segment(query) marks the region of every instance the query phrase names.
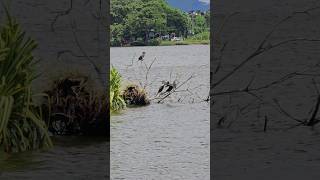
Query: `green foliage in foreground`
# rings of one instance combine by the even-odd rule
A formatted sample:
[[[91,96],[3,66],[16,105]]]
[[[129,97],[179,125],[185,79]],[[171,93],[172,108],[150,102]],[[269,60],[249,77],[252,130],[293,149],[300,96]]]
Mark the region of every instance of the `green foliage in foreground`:
[[[121,76],[119,72],[113,67],[112,67],[110,71],[110,111],[113,112],[117,112],[125,108],[126,107],[126,103],[125,102],[121,96]]]
[[[7,10],[7,21],[5,25],[0,28],[0,148],[6,152],[17,152],[41,148],[47,148],[52,146],[52,144],[45,124],[41,116],[40,109],[35,106],[32,101],[31,84],[32,81],[35,77],[33,67],[35,63],[32,53],[36,47],[36,43],[31,39],[25,37],[25,32],[22,31],[14,19],[11,18]]]

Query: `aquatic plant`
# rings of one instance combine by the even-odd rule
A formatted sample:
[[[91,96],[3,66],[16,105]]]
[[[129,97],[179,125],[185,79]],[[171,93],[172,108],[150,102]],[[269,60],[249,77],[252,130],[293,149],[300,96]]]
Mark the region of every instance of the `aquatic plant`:
[[[130,105],[139,105],[141,106],[150,104],[150,101],[147,95],[147,92],[143,89],[136,85],[128,85],[123,92],[122,96],[125,102]]]
[[[32,53],[37,46],[34,40],[27,38],[25,32],[20,27],[14,18],[11,17],[7,9],[5,7],[6,17],[6,22],[0,29],[0,147],[6,152],[17,152],[36,149],[39,148],[47,148],[52,146],[52,142],[48,134],[47,128],[40,112],[40,108],[35,105],[33,101],[33,95],[31,91],[31,84],[35,77],[34,71],[35,59]]]
[[[119,111],[125,108],[126,106],[126,104],[121,95],[121,76],[119,72],[113,67],[112,67],[110,71],[110,111],[115,112]]]
[[[46,117],[46,121],[49,127],[50,132],[57,135],[107,135],[109,128],[109,116],[108,101],[105,94],[100,94],[89,89],[88,77],[79,75],[77,76],[67,76],[54,81],[51,89],[45,92],[49,97],[49,101],[43,104],[44,114],[50,114],[50,116]]]

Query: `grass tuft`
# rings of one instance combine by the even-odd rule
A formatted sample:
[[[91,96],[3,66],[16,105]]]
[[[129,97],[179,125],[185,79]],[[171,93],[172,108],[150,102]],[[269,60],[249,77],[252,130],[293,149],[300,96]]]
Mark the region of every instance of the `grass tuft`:
[[[43,104],[44,114],[49,114],[50,116],[46,117],[46,121],[49,127],[50,132],[56,135],[107,135],[109,130],[109,112],[106,95],[101,95],[89,89],[88,77],[84,76],[68,76],[54,81],[53,85],[49,91],[46,91],[49,97],[48,103]]]
[[[126,104],[121,95],[121,76],[119,72],[113,67],[112,67],[110,71],[110,111],[113,112],[117,112],[125,108],[126,106]]]
[[[10,15],[7,9],[5,7],[6,17],[6,23],[0,27],[0,147],[6,152],[18,152],[42,148],[47,148],[52,147],[52,143],[48,133],[46,125],[42,118],[41,108],[37,107],[33,101],[33,95],[31,91],[31,84],[35,77],[34,70],[35,60],[33,54],[34,49],[37,47],[35,41],[28,37],[26,37],[26,33],[22,30],[17,22]]]
[[[125,101],[128,105],[136,105],[141,106],[150,104],[150,101],[145,90],[136,85],[128,85],[123,92],[122,96]]]

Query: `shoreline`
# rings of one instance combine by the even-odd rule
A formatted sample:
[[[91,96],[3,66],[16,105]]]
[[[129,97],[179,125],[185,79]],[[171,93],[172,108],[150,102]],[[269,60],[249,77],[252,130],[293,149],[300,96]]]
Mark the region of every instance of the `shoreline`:
[[[110,46],[110,48],[119,47],[138,47],[155,46],[155,47],[162,46],[179,46],[196,45],[210,45],[210,40],[206,40],[206,41],[195,42],[191,42],[185,41],[186,42],[181,41],[173,42],[168,42],[162,43],[159,45],[146,45],[136,46],[132,45],[116,46]]]
[[[185,41],[169,41],[161,42],[159,46],[167,46],[182,45],[210,45],[210,40],[189,40]]]

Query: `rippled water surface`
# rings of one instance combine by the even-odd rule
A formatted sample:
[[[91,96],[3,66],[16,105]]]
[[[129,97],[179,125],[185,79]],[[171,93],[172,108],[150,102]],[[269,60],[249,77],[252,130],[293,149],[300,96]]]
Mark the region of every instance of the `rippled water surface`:
[[[52,180],[61,179],[76,180],[107,179],[107,165],[108,159],[107,155],[108,149],[108,143],[103,139],[90,138],[70,137],[54,138],[55,147],[49,151],[35,152],[28,152],[19,154],[5,155],[0,155],[0,180],[16,180],[26,179],[34,180],[41,179]]]
[[[174,95],[168,99],[162,104],[153,103],[149,106],[137,108],[128,108],[120,114],[114,115],[111,118],[111,179],[142,180],[175,180],[194,180],[198,179],[204,180],[209,179],[209,134],[209,103],[201,101],[207,97],[209,90],[209,46],[199,45],[194,46],[143,47],[115,48],[111,48],[111,62],[120,72],[124,79],[124,83],[133,82],[137,83],[148,84],[147,89],[150,96],[154,96],[161,84],[161,80],[172,80],[177,79],[180,83],[192,75],[193,77],[181,90],[189,89],[192,93],[186,92],[182,92]],[[145,64],[136,61],[143,50],[146,54],[144,62],[148,65],[156,58],[157,59],[154,63],[146,81],[145,74]]]

